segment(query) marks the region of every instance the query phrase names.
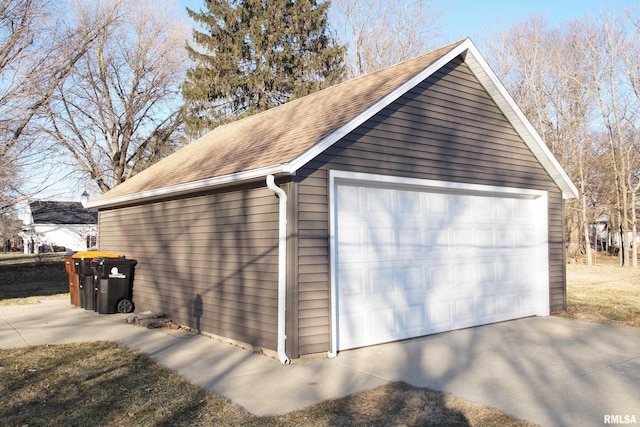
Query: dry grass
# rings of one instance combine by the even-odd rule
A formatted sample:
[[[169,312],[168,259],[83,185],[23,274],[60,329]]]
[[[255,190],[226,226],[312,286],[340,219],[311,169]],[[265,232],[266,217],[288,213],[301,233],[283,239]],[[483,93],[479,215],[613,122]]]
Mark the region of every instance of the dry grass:
[[[13,252],[5,254],[0,252],[0,266],[6,265],[27,264],[32,264],[40,262],[60,262],[64,269],[63,261],[65,255],[58,253],[29,254]]]
[[[617,258],[600,255],[596,258],[596,265],[588,266],[582,262],[567,265],[567,291],[568,305],[567,310],[553,313],[562,316],[587,321],[640,328],[640,273],[638,269],[621,267]]]
[[[0,306],[19,305],[26,305],[35,304],[39,303],[44,300],[63,299],[67,300],[70,298],[69,293],[60,293],[58,294],[47,295],[37,296],[31,296],[19,298],[4,299],[0,299]]]
[[[307,409],[276,417],[256,417],[221,397],[193,386],[177,375],[136,352],[112,342],[91,343],[33,347],[0,351],[0,418],[5,426],[79,426],[92,425],[115,426],[324,426],[415,426],[436,425],[459,426],[526,426],[530,425],[493,409],[446,394],[426,389],[418,389],[403,383],[394,383],[338,400],[328,401]]]

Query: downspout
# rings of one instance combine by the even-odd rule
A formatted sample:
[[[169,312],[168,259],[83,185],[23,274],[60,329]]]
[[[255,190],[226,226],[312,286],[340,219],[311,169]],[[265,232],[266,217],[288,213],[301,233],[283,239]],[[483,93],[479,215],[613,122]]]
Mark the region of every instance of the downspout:
[[[278,314],[277,337],[277,352],[279,360],[282,364],[290,364],[291,362],[285,351],[286,335],[286,284],[287,266],[286,262],[287,254],[286,248],[287,228],[287,197],[285,191],[276,185],[274,175],[267,175],[266,180],[267,187],[275,193],[279,199],[279,234],[278,257]]]

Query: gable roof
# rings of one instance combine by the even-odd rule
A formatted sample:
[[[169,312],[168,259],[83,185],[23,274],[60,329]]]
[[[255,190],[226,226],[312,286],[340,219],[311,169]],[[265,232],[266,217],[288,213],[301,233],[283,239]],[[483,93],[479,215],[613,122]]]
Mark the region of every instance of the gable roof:
[[[34,224],[71,224],[96,225],[98,216],[97,211],[85,209],[80,202],[37,201],[29,203],[30,208]]]
[[[90,202],[89,207],[105,207],[148,200],[261,178],[271,174],[293,174],[313,158],[378,112],[457,57],[461,56],[562,191],[564,199],[577,197],[577,189],[490,68],[470,39],[464,39],[415,58],[343,83],[246,118],[218,127],[197,140]]]

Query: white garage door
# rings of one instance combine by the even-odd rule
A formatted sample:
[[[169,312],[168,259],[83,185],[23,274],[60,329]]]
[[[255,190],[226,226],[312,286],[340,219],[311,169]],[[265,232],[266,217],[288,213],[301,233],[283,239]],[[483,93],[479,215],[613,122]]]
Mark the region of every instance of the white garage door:
[[[548,278],[546,232],[546,197],[542,193],[481,186],[457,185],[427,181],[400,180],[396,183],[391,179],[366,174],[367,180],[339,178],[340,173],[334,173],[332,180],[332,247],[334,331],[334,350],[342,350],[521,317],[548,314]]]

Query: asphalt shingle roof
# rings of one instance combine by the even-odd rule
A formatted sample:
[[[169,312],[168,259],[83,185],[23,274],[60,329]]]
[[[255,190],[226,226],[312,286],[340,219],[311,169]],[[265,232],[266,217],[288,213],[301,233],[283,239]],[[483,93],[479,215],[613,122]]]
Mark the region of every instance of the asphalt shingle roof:
[[[260,113],[219,127],[210,132],[94,200],[101,201],[171,186],[288,163],[308,150],[325,137],[350,121],[398,87],[425,69],[465,40],[461,40],[421,56],[340,84]]]
[[[96,210],[89,210],[84,208],[80,202],[37,201],[29,203],[34,223],[37,224],[80,224],[93,225],[97,224],[97,220],[98,214]]]

